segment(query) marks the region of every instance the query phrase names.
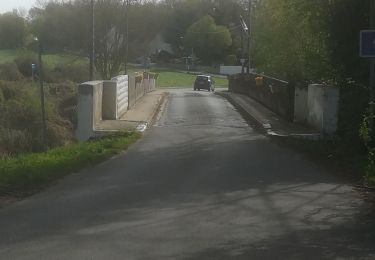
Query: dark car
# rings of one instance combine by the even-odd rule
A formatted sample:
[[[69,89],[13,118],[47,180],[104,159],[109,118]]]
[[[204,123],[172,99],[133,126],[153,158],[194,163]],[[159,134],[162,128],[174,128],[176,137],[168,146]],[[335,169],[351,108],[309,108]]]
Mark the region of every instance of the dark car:
[[[209,91],[214,91],[215,89],[214,85],[214,81],[211,76],[203,75],[198,75],[196,78],[194,85],[194,90],[198,90],[205,89]]]

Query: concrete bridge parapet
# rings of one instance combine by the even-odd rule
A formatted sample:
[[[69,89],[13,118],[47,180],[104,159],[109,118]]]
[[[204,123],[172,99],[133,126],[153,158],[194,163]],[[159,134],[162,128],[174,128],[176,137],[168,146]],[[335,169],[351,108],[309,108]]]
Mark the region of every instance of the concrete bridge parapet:
[[[139,81],[136,81],[134,76],[122,75],[116,77],[111,80],[101,81],[94,81],[82,83],[78,87],[78,113],[76,135],[77,141],[85,141],[95,136],[103,134],[103,131],[118,131],[131,124],[124,122],[121,118],[125,115],[127,111],[135,107],[135,104],[147,93],[155,90],[156,83],[156,79],[151,78],[146,72]],[[108,126],[114,126],[110,129],[103,129],[103,125]]]

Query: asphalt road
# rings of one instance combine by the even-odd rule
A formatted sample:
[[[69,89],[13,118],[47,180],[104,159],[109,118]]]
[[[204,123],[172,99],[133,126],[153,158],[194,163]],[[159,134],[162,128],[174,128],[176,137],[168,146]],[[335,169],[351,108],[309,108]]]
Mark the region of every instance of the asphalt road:
[[[70,176],[42,193],[0,210],[0,259],[237,259],[375,259],[375,218],[370,208],[350,186],[297,153],[272,143],[269,139],[253,130],[230,103],[216,94],[186,90],[173,90],[163,112],[155,126],[148,130],[142,140],[136,144],[125,154],[116,157],[98,166]]]

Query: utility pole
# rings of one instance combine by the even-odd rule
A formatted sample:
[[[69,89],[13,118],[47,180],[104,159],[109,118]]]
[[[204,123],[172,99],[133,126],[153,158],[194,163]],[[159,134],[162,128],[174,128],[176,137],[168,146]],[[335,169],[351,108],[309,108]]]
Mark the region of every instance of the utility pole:
[[[125,33],[126,40],[125,53],[124,70],[124,74],[127,75],[128,73],[128,59],[129,41],[129,28],[128,24],[129,20],[129,9],[130,5],[129,0],[125,0],[126,6],[125,14],[126,16],[125,20],[126,24]]]
[[[248,59],[248,63],[247,72],[250,73],[251,63],[251,57],[250,50],[251,38],[250,40],[251,34],[251,18],[252,4],[252,0],[249,0],[248,7],[248,28],[247,32],[248,34],[247,45]]]
[[[241,70],[241,74],[244,74],[244,48],[243,44],[244,46],[243,37],[243,31],[241,31],[241,39],[240,37],[241,43],[241,59],[240,57],[241,67],[242,67]]]
[[[40,94],[41,104],[42,124],[42,135],[43,151],[46,147],[46,132],[47,132],[46,128],[46,124],[45,105],[45,98],[43,80],[43,76],[42,57],[42,52],[43,50],[42,45],[39,38],[38,40],[37,38],[38,44],[38,68],[39,76]]]
[[[242,17],[241,15],[240,17],[240,23],[242,28],[241,33],[241,58],[240,60],[242,68],[241,67],[241,71],[242,75],[244,72],[245,64],[246,60],[244,56],[244,45],[243,36],[245,32],[248,39],[249,37],[248,33],[249,29],[247,25],[246,24],[246,23]],[[249,46],[249,38],[248,40],[247,50],[248,52]]]
[[[93,81],[94,79],[94,66],[95,48],[95,12],[94,0],[91,0],[91,6],[90,25],[91,30],[90,55],[90,66],[89,71],[90,75],[90,80]]]

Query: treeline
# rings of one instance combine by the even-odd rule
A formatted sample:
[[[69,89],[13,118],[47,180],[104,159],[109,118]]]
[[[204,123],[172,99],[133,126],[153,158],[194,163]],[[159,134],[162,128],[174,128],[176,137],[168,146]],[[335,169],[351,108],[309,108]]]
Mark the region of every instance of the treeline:
[[[343,78],[353,78],[365,83],[367,76],[366,61],[358,57],[358,36],[359,30],[368,28],[369,20],[369,0],[252,0],[251,37],[251,49],[252,65],[260,70],[293,81],[328,80]],[[161,35],[172,48],[174,57],[188,56],[194,54],[202,63],[211,64],[225,63],[231,65],[238,64],[241,56],[246,56],[246,36],[240,25],[240,15],[248,23],[247,14],[248,0],[183,0],[141,1],[129,0],[129,7],[123,0],[95,0],[95,27],[97,59],[97,67],[104,62],[109,62],[102,68],[97,68],[104,74],[113,74],[108,70],[116,71],[124,58],[114,61],[115,57],[124,57],[125,47],[129,48],[129,59],[134,60],[144,55],[157,54],[150,44],[157,35]],[[68,51],[86,56],[90,47],[90,21],[91,13],[89,0],[77,0],[73,1],[49,1],[42,7],[35,7],[30,10],[26,19],[15,13],[4,14],[0,16],[0,48],[15,48],[32,45],[32,35],[39,37],[47,51]],[[128,38],[126,32],[127,25],[129,30]]]
[[[347,78],[351,78],[362,83],[366,83],[368,78],[368,65],[366,60],[359,57],[359,31],[369,27],[369,16],[370,0],[316,0],[312,1],[306,0],[257,0],[253,18],[254,28],[252,40],[255,66],[285,79],[296,81],[335,81]]]
[[[241,5],[235,0],[198,0],[180,1],[176,0],[154,1],[128,1],[114,0],[95,0],[95,36],[96,68],[103,78],[107,78],[117,73],[125,59],[125,49],[129,49],[129,60],[134,61],[143,56],[152,56],[156,59],[161,50],[151,44],[158,36],[170,44],[172,53],[167,54],[167,59],[191,56],[194,52],[196,58],[207,64],[216,64],[226,61],[227,57],[238,52],[240,29],[238,23],[240,14],[242,10]],[[77,0],[73,1],[54,1],[48,2],[42,7],[35,7],[30,10],[28,16],[24,18],[15,13],[9,13],[2,16],[6,21],[0,20],[0,38],[4,40],[0,48],[32,47],[34,36],[38,37],[43,44],[45,50],[51,52],[67,51],[80,55],[87,56],[90,48],[91,30],[90,26],[91,10],[89,0]],[[6,38],[9,34],[17,36],[12,40]],[[238,62],[232,59],[231,63]],[[8,28],[2,31],[2,27]],[[14,25],[10,26],[11,21]]]

